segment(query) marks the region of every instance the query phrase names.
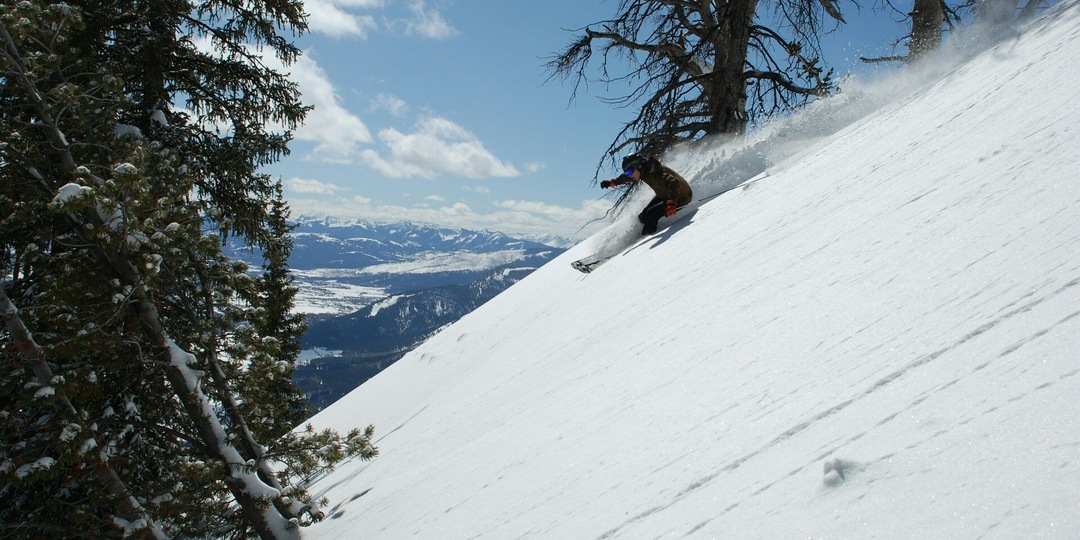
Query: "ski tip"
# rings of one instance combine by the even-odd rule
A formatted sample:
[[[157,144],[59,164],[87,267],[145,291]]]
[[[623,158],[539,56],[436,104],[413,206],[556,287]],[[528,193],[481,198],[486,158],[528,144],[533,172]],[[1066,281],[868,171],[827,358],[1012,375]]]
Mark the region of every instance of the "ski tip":
[[[588,265],[585,264],[580,261],[575,261],[571,263],[571,267],[583,273],[589,274],[593,269]]]

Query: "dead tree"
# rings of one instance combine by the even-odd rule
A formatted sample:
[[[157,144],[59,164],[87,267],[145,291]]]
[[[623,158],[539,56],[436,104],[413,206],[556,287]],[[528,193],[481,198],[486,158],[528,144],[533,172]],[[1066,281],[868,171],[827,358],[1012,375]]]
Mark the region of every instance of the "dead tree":
[[[607,87],[626,85],[628,94],[604,99],[613,105],[627,107],[640,106],[637,116],[624,126],[607,151],[612,157],[627,148],[655,155],[675,144],[712,135],[742,133],[749,123],[757,122],[774,113],[790,110],[814,96],[826,95],[832,87],[831,73],[819,65],[819,39],[824,21],[844,22],[834,0],[621,0],[617,17],[584,27],[565,50],[548,62],[553,77],[573,80],[572,101],[581,87],[595,81]],[[594,69],[591,61],[597,49],[601,54],[599,69]],[[762,19],[764,14],[776,16],[767,24]]]

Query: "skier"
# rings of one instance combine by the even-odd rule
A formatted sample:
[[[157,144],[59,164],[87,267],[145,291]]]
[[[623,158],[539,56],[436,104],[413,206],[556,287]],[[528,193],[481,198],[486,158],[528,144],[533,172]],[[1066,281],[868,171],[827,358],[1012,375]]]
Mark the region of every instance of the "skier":
[[[601,181],[600,185],[602,189],[643,181],[653,190],[655,195],[638,216],[639,221],[643,223],[642,236],[648,235],[656,232],[659,219],[665,216],[672,216],[682,207],[690,203],[693,198],[691,187],[683,177],[654,158],[646,158],[637,154],[630,154],[622,160],[624,175],[610,180]]]

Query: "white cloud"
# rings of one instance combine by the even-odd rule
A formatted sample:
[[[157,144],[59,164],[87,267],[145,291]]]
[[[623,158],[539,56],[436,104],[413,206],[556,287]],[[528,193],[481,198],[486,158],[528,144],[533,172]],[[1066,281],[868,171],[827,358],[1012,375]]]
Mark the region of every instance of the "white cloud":
[[[381,93],[371,100],[371,111],[384,110],[396,117],[403,117],[405,113],[408,109],[408,105],[405,101],[398,97],[390,94]]]
[[[359,144],[372,142],[372,135],[362,120],[341,105],[335,87],[324,71],[309,54],[299,57],[296,63],[289,67],[291,78],[298,83],[304,103],[315,107],[308,114],[304,125],[295,131],[295,139],[315,142],[316,146],[312,153],[311,158],[336,162],[350,162],[354,157]]]
[[[292,178],[285,181],[286,188],[295,193],[331,195],[339,191],[344,191],[345,188],[332,184],[319,181],[314,179],[296,178]]]
[[[547,168],[546,163],[542,162],[530,162],[525,164],[525,169],[531,173],[535,173]]]
[[[443,39],[456,36],[460,33],[437,11],[428,9],[424,0],[415,0],[409,8],[413,15],[412,19],[405,21],[405,34],[409,36],[415,36],[433,39]]]
[[[574,223],[583,223],[588,220],[604,214],[611,206],[610,202],[594,200],[584,202],[581,208],[576,209],[534,201],[503,200],[494,202],[495,206],[511,212],[533,216],[549,220]]]
[[[306,0],[304,4],[305,10],[308,14],[307,22],[311,31],[323,33],[335,37],[355,36],[361,39],[366,39],[371,31],[377,29],[378,25],[373,16],[354,14],[342,8],[363,8],[368,9],[381,6],[383,2],[376,0],[372,1]]]
[[[372,200],[361,196],[350,200],[337,197],[328,199],[289,199],[294,214],[319,218],[325,217],[356,218],[387,222],[407,220],[437,224],[450,227],[497,230],[508,233],[553,234],[571,237],[584,237],[604,226],[605,222],[597,221],[611,206],[611,201],[593,200],[583,201],[578,209],[531,201],[501,201],[494,212],[479,212],[463,201],[434,207],[425,203],[407,207],[394,205],[372,205]]]
[[[467,204],[458,202],[450,206],[441,208],[441,212],[448,215],[455,216],[472,216],[476,215],[474,211]]]
[[[358,8],[371,9],[383,7],[388,4],[388,0],[331,0],[336,4],[352,8]],[[309,3],[312,0],[308,0]]]
[[[305,0],[305,10],[308,14],[309,31],[326,34],[335,37],[345,37],[349,36],[365,39],[379,27],[375,17],[369,13],[357,13],[358,10],[371,11],[389,6],[393,3],[386,0]],[[458,36],[458,30],[444,18],[438,10],[430,9],[424,0],[413,0],[409,5],[410,16],[406,18],[393,15],[383,18],[386,28],[397,31],[407,36],[431,39],[443,39]]]
[[[445,201],[445,197],[438,195],[430,195],[424,198],[426,200],[437,202],[441,202]]]
[[[418,122],[416,133],[406,134],[392,128],[381,130],[378,137],[388,149],[390,155],[386,158],[373,150],[365,150],[360,154],[364,162],[385,176],[393,178],[404,178],[419,177],[431,179],[441,174],[448,174],[472,178],[511,177],[521,175],[517,169],[493,156],[473,134],[452,121],[438,117],[427,117]]]

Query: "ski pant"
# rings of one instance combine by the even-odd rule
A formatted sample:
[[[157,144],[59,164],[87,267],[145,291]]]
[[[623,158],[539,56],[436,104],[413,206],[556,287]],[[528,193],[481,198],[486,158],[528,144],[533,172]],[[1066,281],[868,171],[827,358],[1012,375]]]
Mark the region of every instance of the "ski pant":
[[[666,200],[659,197],[654,197],[642,211],[638,217],[639,221],[643,223],[642,235],[654,234],[657,230],[659,220],[664,216],[666,205]]]

